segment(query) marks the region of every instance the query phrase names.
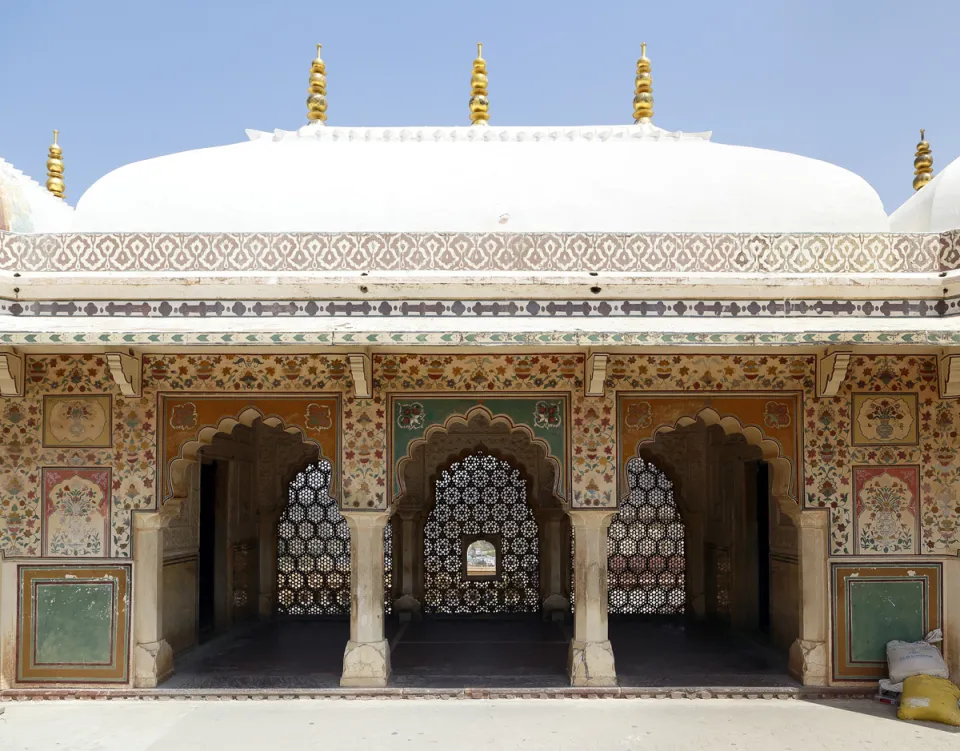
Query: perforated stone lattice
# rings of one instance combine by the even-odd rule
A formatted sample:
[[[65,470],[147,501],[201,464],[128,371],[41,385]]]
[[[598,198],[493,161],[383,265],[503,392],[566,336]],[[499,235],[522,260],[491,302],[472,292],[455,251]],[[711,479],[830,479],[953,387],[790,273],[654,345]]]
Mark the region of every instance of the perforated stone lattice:
[[[436,483],[436,502],[429,514],[424,529],[424,554],[425,612],[448,614],[522,613],[537,612],[539,608],[539,550],[538,527],[527,501],[527,485],[519,470],[504,461],[483,453],[466,457],[442,472]],[[489,580],[469,580],[463,574],[462,549],[464,536],[481,535],[499,536],[502,571],[499,577]]]
[[[278,522],[277,561],[277,614],[288,616],[325,616],[350,614],[350,534],[349,527],[336,502],[328,493],[332,468],[328,460],[320,460],[296,475],[288,487],[288,503]],[[392,577],[392,526],[388,523],[384,530],[384,590],[389,593]],[[390,597],[384,597],[385,609],[390,610]]]
[[[612,614],[645,614],[670,615],[683,613],[685,606],[685,569],[684,526],[675,502],[673,485],[663,473],[652,464],[635,457],[626,465],[630,495],[623,500],[608,530],[608,611]]]

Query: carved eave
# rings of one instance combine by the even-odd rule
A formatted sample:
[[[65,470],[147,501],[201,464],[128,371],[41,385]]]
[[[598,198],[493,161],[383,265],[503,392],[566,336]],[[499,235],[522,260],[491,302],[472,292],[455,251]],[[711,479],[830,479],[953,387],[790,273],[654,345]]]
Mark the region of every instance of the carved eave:
[[[938,367],[940,390],[940,397],[960,397],[960,352],[943,350],[938,359]]]
[[[140,398],[142,394],[142,360],[141,356],[132,352],[127,353],[119,352],[107,352],[106,357],[110,373],[114,381],[118,386],[123,396],[131,398]]]
[[[589,397],[600,397],[604,396],[607,367],[610,355],[597,353],[593,353],[588,356],[587,361],[587,368],[585,388],[585,395]]]
[[[818,357],[817,368],[817,397],[833,397],[837,396],[843,383],[846,378],[852,355],[852,350],[840,350],[829,348],[825,355]]]
[[[7,397],[24,395],[24,359],[14,348],[2,348],[0,352],[0,395]]]
[[[370,357],[368,353],[354,353],[348,355],[348,361],[354,385],[354,394],[357,399],[368,399],[372,397],[372,373]]]

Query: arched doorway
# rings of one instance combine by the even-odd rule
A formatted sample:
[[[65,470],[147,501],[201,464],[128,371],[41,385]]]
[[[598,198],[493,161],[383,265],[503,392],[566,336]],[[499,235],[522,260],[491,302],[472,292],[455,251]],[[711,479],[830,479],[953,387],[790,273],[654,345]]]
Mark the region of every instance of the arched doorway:
[[[568,637],[559,621],[570,613],[570,531],[563,500],[556,494],[558,465],[542,442],[534,439],[530,430],[477,407],[411,447],[407,459],[400,463],[403,492],[395,503],[400,532],[396,552],[394,590],[398,615],[404,622],[391,655],[394,679],[398,682],[456,681],[466,685],[503,685],[534,674],[541,685],[566,685]]]
[[[797,636],[798,533],[790,517],[779,508],[772,475],[761,446],[750,443],[741,432],[728,432],[720,425],[691,419],[673,429],[656,433],[624,466],[625,484],[618,511],[608,530],[608,592],[611,640],[617,655],[618,675],[623,685],[783,685],[788,683],[788,648]]]

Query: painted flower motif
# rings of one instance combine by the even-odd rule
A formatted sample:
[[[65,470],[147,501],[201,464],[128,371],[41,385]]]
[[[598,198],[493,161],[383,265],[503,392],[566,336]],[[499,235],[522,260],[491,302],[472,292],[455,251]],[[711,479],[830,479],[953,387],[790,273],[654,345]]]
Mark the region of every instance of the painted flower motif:
[[[400,368],[396,360],[389,359],[384,361],[381,366],[381,373],[384,379],[389,380],[394,380],[399,376]]]
[[[296,359],[292,358],[285,361],[282,365],[281,370],[284,376],[288,380],[295,380],[299,378],[301,373],[301,363]]]
[[[649,427],[652,423],[652,405],[648,402],[643,401],[641,402],[632,402],[628,403],[624,419],[627,426],[634,429],[639,429]]]
[[[196,427],[198,423],[197,409],[193,401],[180,404],[174,405],[171,413],[170,422],[170,426],[175,430],[190,430]]]
[[[151,371],[151,375],[154,380],[166,380],[169,374],[169,369],[167,364],[164,359],[159,359],[152,364]]]
[[[346,364],[343,360],[337,359],[333,359],[330,363],[328,369],[328,375],[331,380],[335,381],[339,381],[343,379],[346,373]]]
[[[38,383],[43,382],[46,376],[48,367],[46,361],[41,359],[30,359],[28,367],[28,374],[31,381]]]
[[[399,428],[406,430],[415,430],[423,427],[425,418],[425,409],[421,403],[402,403],[398,404],[397,415],[397,424]]]
[[[526,357],[518,360],[515,366],[515,374],[518,379],[522,380],[526,380],[532,375],[535,365],[532,358]]]
[[[62,402],[55,409],[58,417],[70,438],[77,441],[82,440],[91,429],[91,425],[99,415],[95,415],[92,406],[88,401],[81,399],[76,399]]]
[[[7,405],[4,411],[4,417],[6,421],[14,424],[18,424],[27,417],[21,406],[18,402],[10,400]]]
[[[905,414],[901,407],[901,400],[880,399],[872,400],[871,406],[866,412],[866,417],[871,420],[886,421],[903,419]]]
[[[535,405],[534,418],[534,426],[539,428],[552,429],[559,427],[561,423],[561,404],[557,401],[540,401]]]
[[[330,407],[326,405],[321,405],[316,403],[312,403],[308,405],[305,413],[306,427],[311,430],[329,430],[333,425]]]
[[[769,400],[764,407],[764,426],[771,428],[785,428],[791,426],[791,419],[788,407],[786,404]]]
[[[200,380],[207,380],[213,376],[215,368],[212,362],[209,360],[204,359],[197,364],[196,371],[197,378]]]

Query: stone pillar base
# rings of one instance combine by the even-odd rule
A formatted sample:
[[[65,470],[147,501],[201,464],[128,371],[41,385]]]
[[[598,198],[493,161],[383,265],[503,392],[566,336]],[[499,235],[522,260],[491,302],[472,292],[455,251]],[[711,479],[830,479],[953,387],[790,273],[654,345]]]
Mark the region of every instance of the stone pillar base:
[[[165,639],[158,642],[154,642],[136,645],[134,653],[134,688],[154,688],[173,674],[173,651]]]
[[[600,687],[617,687],[617,680],[613,650],[610,641],[587,642],[572,640],[570,644],[568,667],[571,686]]]
[[[390,650],[388,642],[384,639],[376,642],[362,642],[348,641],[345,649],[342,675],[340,683],[341,687],[385,687],[390,674]]]
[[[828,686],[828,660],[827,645],[823,642],[797,639],[790,648],[788,668],[790,674],[805,685],[820,686]]]
[[[396,600],[394,604],[394,612],[398,614],[400,621],[403,622],[414,620],[420,620],[422,613],[422,608],[420,603],[416,598],[409,594],[405,594]]]
[[[570,612],[570,603],[567,598],[559,594],[553,594],[544,600],[542,607],[542,611],[543,619],[549,621],[563,621]]]

